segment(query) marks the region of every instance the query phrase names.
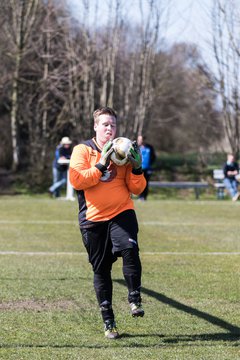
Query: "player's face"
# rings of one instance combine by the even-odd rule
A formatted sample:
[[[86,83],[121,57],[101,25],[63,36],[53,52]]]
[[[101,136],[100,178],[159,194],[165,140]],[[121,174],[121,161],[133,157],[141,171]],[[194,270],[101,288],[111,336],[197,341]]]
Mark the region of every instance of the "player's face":
[[[140,134],[137,139],[138,146],[141,146],[143,143],[143,138]]]
[[[99,123],[94,125],[94,129],[96,132],[96,139],[99,145],[102,146],[108,141],[114,139],[114,138],[116,134],[116,121],[115,117],[110,115],[104,114],[103,114],[99,116]]]

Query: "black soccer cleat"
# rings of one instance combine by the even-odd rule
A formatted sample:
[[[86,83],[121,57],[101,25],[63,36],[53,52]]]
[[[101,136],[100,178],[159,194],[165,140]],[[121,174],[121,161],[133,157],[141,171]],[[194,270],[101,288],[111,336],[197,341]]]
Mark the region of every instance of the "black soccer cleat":
[[[105,337],[109,339],[115,339],[119,338],[119,334],[117,330],[116,324],[114,320],[108,320],[104,322],[104,329]]]
[[[135,317],[143,317],[144,315],[144,311],[142,307],[141,303],[130,303],[130,307],[132,316]]]

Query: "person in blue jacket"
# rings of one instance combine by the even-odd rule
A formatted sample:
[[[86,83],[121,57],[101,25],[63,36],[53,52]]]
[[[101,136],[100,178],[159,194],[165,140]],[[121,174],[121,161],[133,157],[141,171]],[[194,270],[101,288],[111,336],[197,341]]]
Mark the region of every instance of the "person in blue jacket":
[[[70,160],[72,150],[71,147],[72,141],[68,138],[70,137],[63,137],[61,140],[60,144],[56,147],[55,154],[55,155],[52,166],[53,178],[53,183],[49,189],[49,194],[54,197],[59,197],[61,188],[66,185],[67,181],[67,178],[68,164],[64,164],[64,160]],[[60,162],[62,161],[63,163]]]
[[[139,195],[139,199],[146,202],[149,191],[149,182],[152,172],[152,166],[154,162],[156,159],[155,151],[152,145],[149,144],[145,142],[145,137],[141,135],[138,135],[137,142],[141,152],[142,158],[142,169],[147,183],[145,188],[143,192]]]

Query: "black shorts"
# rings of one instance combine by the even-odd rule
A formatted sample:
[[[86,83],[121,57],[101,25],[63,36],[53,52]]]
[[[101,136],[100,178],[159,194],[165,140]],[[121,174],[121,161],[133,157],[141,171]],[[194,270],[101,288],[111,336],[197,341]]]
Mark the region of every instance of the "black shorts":
[[[108,221],[99,223],[92,227],[81,229],[83,242],[88,253],[89,261],[92,265],[95,272],[101,269],[111,268],[112,263],[117,260],[117,258],[122,250],[129,248],[136,248],[138,251],[138,240],[137,236],[138,232],[138,224],[135,212],[134,210],[127,210]]]

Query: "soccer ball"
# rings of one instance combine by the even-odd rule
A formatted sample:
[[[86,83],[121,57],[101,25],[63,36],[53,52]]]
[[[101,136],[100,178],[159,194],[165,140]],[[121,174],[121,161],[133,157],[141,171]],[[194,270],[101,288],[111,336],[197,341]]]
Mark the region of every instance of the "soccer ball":
[[[132,145],[132,141],[127,138],[123,137],[119,137],[113,140],[113,148],[114,150],[111,155],[111,159],[113,162],[114,163],[119,166],[122,166],[128,163],[129,159],[128,161],[127,155]]]

